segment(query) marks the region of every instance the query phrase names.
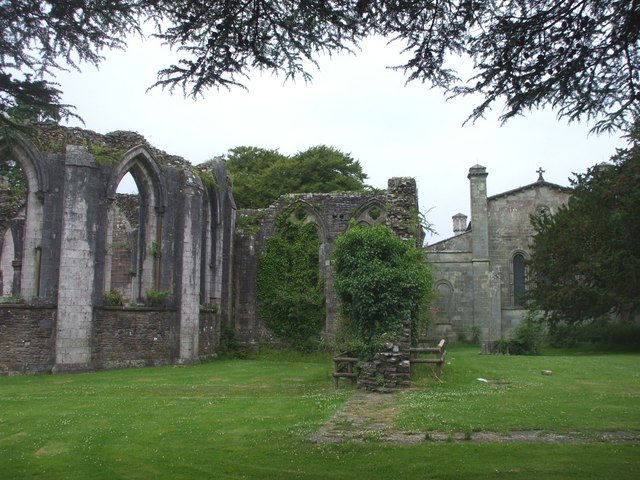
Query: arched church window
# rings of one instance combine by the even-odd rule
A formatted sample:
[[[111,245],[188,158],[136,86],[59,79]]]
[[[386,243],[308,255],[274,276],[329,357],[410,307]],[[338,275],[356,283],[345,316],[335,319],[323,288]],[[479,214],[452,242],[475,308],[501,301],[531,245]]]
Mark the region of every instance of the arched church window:
[[[516,307],[520,307],[524,306],[524,298],[526,290],[526,280],[525,255],[520,252],[513,255],[512,262],[513,288],[513,305]]]

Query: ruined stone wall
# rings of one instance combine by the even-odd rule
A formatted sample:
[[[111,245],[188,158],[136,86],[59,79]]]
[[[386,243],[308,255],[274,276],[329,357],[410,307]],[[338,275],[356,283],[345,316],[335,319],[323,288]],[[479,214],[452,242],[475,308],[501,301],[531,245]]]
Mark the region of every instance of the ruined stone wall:
[[[177,346],[178,328],[175,310],[159,309],[125,309],[113,307],[97,307],[95,311],[94,323],[92,333],[91,367],[98,369],[111,369],[115,368],[153,366],[171,363],[177,358]]]
[[[28,183],[26,217],[12,220],[11,247],[15,254],[3,248],[1,266],[12,265],[17,293],[24,299],[26,309],[43,304],[54,307],[56,313],[49,345],[31,343],[33,358],[54,357],[49,367],[58,372],[176,362],[197,362],[200,356],[213,357],[219,341],[220,318],[230,313],[230,298],[224,299],[219,292],[230,292],[229,284],[232,253],[229,240],[235,216],[235,209],[223,165],[206,164],[197,170],[182,159],[153,148],[140,135],[130,132],[115,132],[105,135],[79,129],[69,129],[53,125],[42,125],[30,138],[20,137],[11,143],[0,137],[0,154],[20,163]],[[104,309],[105,291],[120,290],[127,304],[148,305],[153,301],[162,308],[153,315],[139,309]],[[12,347],[0,351],[0,364],[10,364],[14,371],[29,369],[30,360],[12,354]],[[138,184],[139,195],[125,198],[115,193],[120,179],[129,172]],[[215,315],[200,315],[200,300],[214,298]],[[215,260],[203,242],[204,238],[210,246],[212,236],[223,240],[218,242]],[[7,345],[15,345],[15,337],[7,337]],[[205,217],[206,212],[215,212],[216,219]],[[207,179],[206,186],[200,179],[201,172]],[[216,280],[200,281],[203,275]],[[211,230],[206,234],[204,225],[209,225]]]
[[[348,228],[349,222],[390,225],[400,237],[420,243],[423,235],[419,226],[415,181],[404,177],[390,180],[388,190],[376,192],[286,195],[261,214],[254,231],[239,230],[235,236],[236,208],[223,162],[211,161],[194,168],[186,160],[154,148],[138,133],[117,131],[104,135],[86,130],[42,124],[27,137],[19,136],[14,142],[0,137],[0,155],[18,161],[28,182],[24,217],[0,219],[11,226],[11,242],[0,242],[2,274],[11,265],[16,293],[24,299],[24,307],[2,310],[0,363],[8,371],[40,371],[67,372],[106,368],[192,362],[216,356],[222,323],[234,327],[242,341],[249,343],[272,338],[257,317],[256,286],[257,261],[274,227],[277,216],[299,205],[316,224],[321,242],[319,267],[327,299],[326,335],[334,333],[339,306],[333,288],[331,257],[335,239]],[[137,183],[138,196],[116,195],[119,182],[129,172]],[[110,309],[104,295],[112,290],[121,291],[125,305]]]
[[[409,388],[411,385],[410,349],[411,345],[411,329],[409,325],[405,326],[403,336],[396,343],[388,342],[381,351],[375,354],[373,360],[366,362],[359,362],[357,366],[360,370],[360,374],[358,377],[358,387],[371,391],[375,391],[384,393],[400,389]]]
[[[0,375],[11,373],[44,373],[50,371],[54,364],[56,309],[49,307],[36,307],[24,305],[0,305]]]
[[[323,334],[330,336],[334,334],[339,313],[339,303],[333,287],[333,269],[331,262],[335,240],[346,231],[351,222],[370,224],[387,224],[401,237],[421,244],[424,235],[419,223],[416,182],[412,178],[394,178],[389,180],[389,189],[376,192],[351,192],[310,194],[291,194],[282,196],[266,210],[238,211],[239,223],[249,226],[237,230],[235,244],[234,285],[235,289],[234,324],[241,340],[245,342],[264,340],[270,341],[274,340],[258,316],[256,277],[258,261],[266,246],[266,242],[275,232],[276,219],[280,215],[297,207],[302,207],[311,221],[315,222],[320,240],[319,264],[320,274],[325,281],[326,319]]]

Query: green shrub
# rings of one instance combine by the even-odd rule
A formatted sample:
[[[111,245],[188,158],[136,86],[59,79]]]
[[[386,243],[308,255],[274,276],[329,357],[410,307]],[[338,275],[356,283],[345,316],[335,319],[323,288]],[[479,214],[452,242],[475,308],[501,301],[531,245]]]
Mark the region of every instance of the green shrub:
[[[539,354],[540,345],[544,335],[544,325],[541,321],[537,319],[537,315],[535,311],[528,311],[521,323],[517,326],[511,338],[507,340],[501,340],[496,343],[495,347],[496,353],[506,353],[514,355],[535,355]]]
[[[111,290],[104,293],[104,299],[105,305],[110,306],[120,306],[124,305],[124,301],[123,294],[119,291],[115,290]]]
[[[420,309],[429,308],[424,298],[430,295],[432,279],[430,269],[424,258],[423,253],[412,245],[396,236],[391,229],[385,226],[362,227],[354,225],[337,240],[333,258],[335,275],[334,286],[340,300],[343,318],[340,330],[345,339],[351,338],[352,352],[364,359],[370,359],[381,347],[383,343],[396,341],[406,324],[410,322],[413,336],[417,335]]]
[[[162,306],[165,300],[171,293],[171,289],[161,290],[150,289],[146,293],[147,302],[148,306]]]
[[[579,345],[584,345],[588,344],[610,346],[636,349],[640,348],[640,325],[636,323],[627,321],[613,320],[609,317],[600,317],[589,322],[585,322],[578,324],[571,324],[564,322],[557,322],[551,325],[548,332],[547,339],[551,346],[562,348],[570,348]]]
[[[220,357],[227,358],[246,359],[249,355],[248,349],[240,344],[235,331],[232,327],[224,323],[221,327],[220,340],[218,352]]]

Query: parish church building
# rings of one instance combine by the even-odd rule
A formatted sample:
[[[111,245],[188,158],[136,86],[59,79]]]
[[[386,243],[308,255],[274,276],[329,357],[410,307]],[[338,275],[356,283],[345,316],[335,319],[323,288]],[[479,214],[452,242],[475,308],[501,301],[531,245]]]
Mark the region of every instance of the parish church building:
[[[453,216],[453,236],[426,247],[427,257],[433,268],[437,297],[432,309],[431,335],[435,337],[446,337],[452,340],[479,340],[485,350],[490,351],[492,342],[501,338],[507,338],[525,314],[523,298],[528,282],[526,262],[530,255],[532,238],[534,233],[530,219],[532,215],[554,214],[569,198],[572,189],[544,181],[542,168],[538,170],[538,179],[533,183],[492,196],[487,196],[487,169],[480,164],[469,168],[470,205],[471,219],[462,213]]]

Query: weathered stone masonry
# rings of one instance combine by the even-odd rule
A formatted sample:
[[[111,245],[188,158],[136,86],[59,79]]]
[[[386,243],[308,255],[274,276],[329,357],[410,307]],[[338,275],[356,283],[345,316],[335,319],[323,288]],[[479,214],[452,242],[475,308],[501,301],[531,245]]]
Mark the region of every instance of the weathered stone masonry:
[[[13,301],[23,302],[18,305],[3,305],[0,309],[0,372],[69,371],[195,361],[216,355],[221,321],[230,322],[230,289],[220,284],[230,278],[234,205],[224,166],[212,161],[196,169],[179,157],[171,156],[150,146],[141,136],[130,132],[116,132],[103,136],[89,131],[43,125],[31,140],[19,135],[1,140],[0,155],[19,162],[26,177],[28,192],[24,207],[11,219],[2,219],[2,266],[3,292],[11,292]],[[115,192],[124,174],[131,173],[139,189],[138,204],[124,212]],[[106,305],[104,292],[117,291],[126,304],[117,308]],[[199,171],[205,171],[206,185],[201,181]],[[161,305],[150,305],[152,298]]]
[[[340,307],[333,286],[333,269],[331,262],[335,239],[349,228],[351,220],[358,224],[387,224],[401,237],[420,245],[423,239],[423,233],[418,221],[417,193],[415,180],[410,178],[391,178],[387,190],[376,192],[351,192],[324,194],[292,194],[283,196],[266,210],[240,210],[238,216],[255,218],[257,224],[253,231],[238,230],[236,237],[234,272],[234,319],[237,332],[241,341],[248,342],[263,340],[272,340],[270,333],[265,329],[257,314],[256,277],[257,263],[266,246],[266,240],[274,234],[275,223],[278,216],[296,208],[302,208],[310,221],[316,224],[320,240],[319,265],[321,278],[325,280],[326,320],[323,335],[334,334]]]
[[[327,300],[326,336],[334,332],[338,311],[330,259],[335,239],[348,228],[350,221],[367,224],[386,223],[402,237],[421,243],[415,180],[403,178],[390,179],[388,190],[376,192],[287,195],[262,212],[241,212],[240,216],[257,215],[256,230],[236,229],[236,209],[223,163],[214,161],[194,167],[181,158],[155,149],[140,135],[130,132],[103,134],[42,124],[32,137],[0,138],[0,156],[19,162],[25,176],[29,193],[22,208],[0,219],[0,250],[3,303],[0,307],[0,372],[60,372],[192,362],[216,356],[222,324],[230,325],[245,344],[272,338],[258,317],[255,290],[257,263],[279,213],[301,206],[316,225],[321,242],[320,264]],[[136,196],[120,196],[115,190],[127,172],[133,176],[140,193]],[[106,298],[121,298],[124,305],[111,306]],[[0,183],[0,200],[6,192]]]
[[[470,168],[468,175],[470,191],[471,221],[467,226],[467,217],[461,213],[453,216],[454,236],[427,247],[427,257],[433,267],[437,295],[433,310],[435,314],[431,326],[430,337],[454,340],[461,338],[479,340],[485,352],[492,351],[494,341],[509,337],[526,312],[521,300],[527,286],[526,261],[529,257],[534,232],[529,216],[544,213],[554,214],[569,199],[570,189],[545,181],[540,170],[537,182],[519,188],[487,197],[487,169],[479,164]]]

